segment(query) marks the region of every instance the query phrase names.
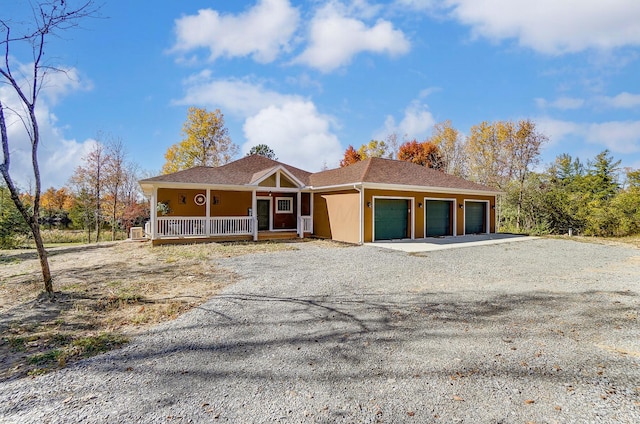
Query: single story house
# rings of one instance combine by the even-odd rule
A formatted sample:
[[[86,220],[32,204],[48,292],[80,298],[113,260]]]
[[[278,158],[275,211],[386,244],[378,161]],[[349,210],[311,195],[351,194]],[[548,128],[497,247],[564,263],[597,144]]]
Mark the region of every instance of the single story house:
[[[313,173],[258,155],[251,155],[219,167],[196,167],[174,173],[141,180],[140,185],[151,203],[151,217],[147,231],[154,244],[190,241],[257,240],[311,236],[358,244],[379,240],[411,239],[495,232],[495,208],[498,191],[442,172],[407,162],[380,158],[370,158],[346,167]]]

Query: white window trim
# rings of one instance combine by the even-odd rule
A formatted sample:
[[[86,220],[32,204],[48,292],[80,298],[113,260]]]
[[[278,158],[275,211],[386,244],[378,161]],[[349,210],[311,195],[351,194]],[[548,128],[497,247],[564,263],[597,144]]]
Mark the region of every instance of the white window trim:
[[[276,197],[275,200],[276,204],[276,208],[275,212],[279,214],[292,214],[293,212],[293,197]],[[289,209],[285,210],[280,210],[279,207],[279,203],[281,200],[285,200],[289,202]]]

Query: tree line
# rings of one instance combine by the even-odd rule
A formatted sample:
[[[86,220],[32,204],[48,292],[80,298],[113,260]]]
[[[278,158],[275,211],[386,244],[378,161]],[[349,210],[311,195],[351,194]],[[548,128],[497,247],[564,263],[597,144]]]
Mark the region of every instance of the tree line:
[[[607,149],[585,163],[567,154],[559,155],[553,163],[540,167],[541,150],[549,138],[537,129],[534,121],[525,119],[517,121],[482,122],[472,127],[466,137],[448,121],[435,124],[431,136],[421,141],[404,137],[400,144],[398,134],[391,134],[384,140],[372,140],[356,148],[351,145],[346,149],[339,166],[344,167],[370,157],[380,157],[408,161],[467,179],[496,189],[504,193],[499,197],[496,211],[499,231],[538,234],[564,234],[568,233],[601,236],[623,236],[640,233],[640,170],[621,169],[620,164]]]
[[[39,224],[44,229],[81,230],[85,232],[87,242],[97,242],[105,238],[101,233],[107,229],[111,234],[107,238],[114,240],[122,234],[126,235],[130,227],[144,224],[149,215],[148,202],[143,198],[138,185],[138,165],[128,160],[125,148],[121,139],[100,133],[91,149],[84,157],[67,184],[61,188],[50,187],[41,193],[39,201]],[[24,236],[29,236],[29,229],[12,199],[7,185],[0,185],[0,248],[14,248]],[[21,191],[20,200],[28,211],[33,211],[35,197],[31,190]]]

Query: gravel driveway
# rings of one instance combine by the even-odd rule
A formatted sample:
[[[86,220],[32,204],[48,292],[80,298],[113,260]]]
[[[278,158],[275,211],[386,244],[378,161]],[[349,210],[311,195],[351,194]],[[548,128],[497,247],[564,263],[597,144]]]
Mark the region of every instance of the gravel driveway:
[[[123,348],[42,377],[9,382],[0,385],[0,421],[5,422],[366,422],[464,423],[640,422],[640,249],[541,238],[525,242],[448,250],[415,255],[368,246],[327,248],[315,243],[297,243],[298,250],[225,259],[218,265],[237,271],[238,281],[199,308],[172,322],[155,327]]]

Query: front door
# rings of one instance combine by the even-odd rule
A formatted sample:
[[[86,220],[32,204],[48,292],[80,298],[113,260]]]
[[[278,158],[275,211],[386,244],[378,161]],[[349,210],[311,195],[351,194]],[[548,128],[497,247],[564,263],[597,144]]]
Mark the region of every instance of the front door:
[[[257,202],[257,209],[258,231],[270,231],[270,207],[271,203],[270,200],[266,200],[258,199]]]

